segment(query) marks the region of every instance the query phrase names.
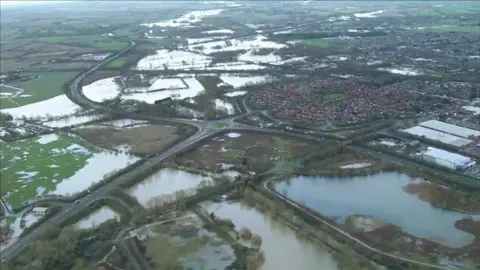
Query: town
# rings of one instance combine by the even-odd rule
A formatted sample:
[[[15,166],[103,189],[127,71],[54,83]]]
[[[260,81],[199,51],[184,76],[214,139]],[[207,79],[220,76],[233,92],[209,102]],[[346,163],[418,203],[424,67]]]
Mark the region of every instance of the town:
[[[0,266],[2,270],[170,270],[174,269],[279,270],[369,270],[480,269],[480,45],[479,4],[475,2],[442,1],[384,2],[300,1],[0,1]]]

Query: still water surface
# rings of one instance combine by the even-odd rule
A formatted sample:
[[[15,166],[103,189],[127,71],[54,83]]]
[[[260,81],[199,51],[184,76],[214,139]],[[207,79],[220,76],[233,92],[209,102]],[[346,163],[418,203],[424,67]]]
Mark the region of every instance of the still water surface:
[[[275,187],[276,191],[297,202],[303,202],[309,207],[320,213],[336,219],[338,223],[343,223],[350,215],[369,215],[402,227],[407,232],[418,237],[434,239],[441,244],[456,248],[469,244],[474,240],[474,236],[466,232],[456,229],[454,225],[456,221],[469,216],[465,214],[432,206],[429,202],[423,201],[415,195],[405,192],[402,188],[412,182],[413,178],[403,173],[389,172],[384,172],[364,177],[325,177],[299,176],[287,181],[276,183]],[[473,215],[474,220],[480,220],[480,215]]]

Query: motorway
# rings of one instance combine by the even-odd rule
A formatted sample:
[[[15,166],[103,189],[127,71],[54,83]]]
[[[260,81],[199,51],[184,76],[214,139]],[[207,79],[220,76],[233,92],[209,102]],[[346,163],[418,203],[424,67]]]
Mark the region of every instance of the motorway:
[[[58,225],[66,220],[79,214],[81,210],[100,199],[112,199],[119,202],[125,207],[130,210],[128,206],[122,200],[106,195],[110,191],[138,174],[155,166],[188,147],[208,137],[227,130],[250,131],[258,131],[276,134],[294,136],[303,139],[315,140],[320,142],[325,140],[306,133],[305,131],[269,129],[254,127],[234,122],[237,119],[253,112],[246,106],[247,111],[244,115],[239,115],[220,120],[198,121],[168,117],[155,117],[142,115],[132,112],[128,112],[116,110],[106,107],[99,103],[94,102],[85,97],[81,89],[81,84],[84,79],[100,68],[126,53],[136,45],[132,40],[129,45],[121,51],[111,56],[80,75],[72,82],[68,90],[67,95],[72,101],[86,109],[94,109],[98,111],[110,113],[121,116],[126,118],[168,122],[173,123],[179,123],[191,125],[197,127],[197,132],[183,141],[175,145],[164,152],[152,158],[135,168],[119,176],[114,180],[94,190],[84,197],[80,198],[77,203],[63,203],[61,212],[52,217],[46,222],[42,224],[36,229],[20,238],[4,250],[0,254],[2,260],[10,260],[21,252],[29,242],[35,239],[39,231],[51,225]],[[387,256],[390,256],[379,251],[358,240],[346,235],[371,250]],[[221,129],[216,129],[214,125],[218,123],[227,123],[228,127]],[[412,262],[415,262],[401,257],[396,259]],[[289,202],[293,207],[299,207],[293,202]],[[368,154],[372,153],[364,149],[359,149]],[[404,159],[398,162],[406,163]],[[436,267],[440,269],[448,269],[441,267]]]

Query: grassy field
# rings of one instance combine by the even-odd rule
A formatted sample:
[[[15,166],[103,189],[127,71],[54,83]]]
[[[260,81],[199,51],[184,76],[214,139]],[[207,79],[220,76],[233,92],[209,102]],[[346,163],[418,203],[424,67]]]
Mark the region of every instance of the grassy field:
[[[40,72],[36,73],[24,73],[25,76],[39,76],[41,77],[23,82],[17,82],[9,83],[8,86],[24,89],[25,91],[20,95],[30,95],[23,97],[19,97],[12,99],[0,98],[0,105],[2,109],[15,107],[41,101],[60,95],[62,92],[62,85],[69,82],[73,77],[77,75],[77,72]],[[3,87],[0,90],[10,92],[10,89]]]
[[[284,166],[290,169],[294,164],[288,162],[297,160],[296,158],[302,157],[311,151],[320,151],[320,148],[307,142],[296,140],[289,138],[256,133],[242,132],[241,136],[232,138],[226,135],[215,137],[197,150],[189,152],[182,156],[182,161],[186,164],[194,164],[200,168],[215,168],[218,164],[223,163],[246,166],[250,170],[259,173],[267,171],[278,165]]]
[[[123,129],[109,128],[104,127],[100,128],[82,128],[77,130],[77,133],[84,138],[98,146],[109,149],[113,149],[119,145],[128,145],[131,149],[131,153],[142,154],[147,154],[152,155],[162,151],[169,145],[180,137],[176,134],[177,128],[172,126],[150,125],[144,126],[132,127]]]
[[[480,34],[480,25],[467,25],[463,26],[455,25],[434,25],[432,26],[426,26],[422,29],[417,29],[419,30],[437,32],[441,33],[444,32],[467,32],[476,34]]]
[[[125,64],[126,60],[126,58],[124,57],[120,57],[122,58],[119,58],[111,62],[107,67],[110,68],[120,68]]]
[[[315,46],[323,48],[328,48],[329,46],[329,42],[327,40],[319,39],[308,39],[303,41],[304,43],[310,46]]]
[[[344,93],[331,93],[333,94],[328,94],[323,96],[323,99],[327,101],[336,100],[341,100],[345,98],[345,97]]]
[[[54,191],[56,186],[56,181],[60,182],[64,179],[72,176],[79,170],[85,166],[87,159],[91,156],[93,152],[79,151],[73,147],[76,143],[72,138],[65,136],[58,136],[56,140],[46,144],[42,144],[35,138],[9,143],[0,142],[1,148],[1,160],[2,168],[0,172],[1,184],[0,195],[13,207],[20,206],[22,202],[44,192]]]
[[[98,35],[85,35],[83,36],[62,36],[42,37],[35,40],[46,42],[56,43],[71,44],[80,45],[89,47],[93,47],[99,50],[104,51],[118,51],[124,48],[128,43],[124,41],[119,41],[112,38]]]

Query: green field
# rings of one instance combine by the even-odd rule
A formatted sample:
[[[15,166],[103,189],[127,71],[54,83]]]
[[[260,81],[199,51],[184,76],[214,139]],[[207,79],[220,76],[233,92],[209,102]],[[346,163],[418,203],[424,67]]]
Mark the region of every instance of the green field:
[[[324,94],[323,99],[327,101],[336,100],[341,100],[345,98],[345,97],[344,93],[343,93],[337,92],[339,93],[334,93],[325,95]]]
[[[478,34],[480,33],[480,25],[467,25],[463,26],[455,25],[434,25],[432,26],[426,26],[425,25],[423,29],[416,29],[418,30],[429,31],[442,33],[443,32],[468,32]]]
[[[315,46],[323,48],[328,48],[329,46],[329,42],[327,40],[321,39],[307,39],[302,42],[310,46]]]
[[[126,58],[124,57],[120,57],[122,58],[119,58],[113,61],[109,64],[108,65],[107,67],[110,68],[121,68],[126,62]]]
[[[18,207],[23,202],[38,195],[55,190],[56,183],[72,176],[79,170],[85,166],[87,160],[95,152],[85,151],[85,148],[76,145],[74,139],[66,136],[57,136],[57,140],[42,145],[37,138],[32,138],[10,143],[0,142],[2,151],[0,158],[2,166],[0,173],[1,183],[0,195],[13,207]]]
[[[81,46],[92,47],[102,51],[119,51],[124,48],[128,43],[124,41],[119,41],[110,37],[107,37],[98,35],[84,35],[82,36],[61,36],[43,37],[35,39],[36,40],[45,42],[65,44]]]
[[[39,72],[37,73],[21,73],[25,76],[40,76],[42,77],[22,82],[17,82],[9,83],[6,85],[26,90],[20,95],[31,95],[24,97],[19,97],[12,99],[4,98],[0,98],[0,106],[2,109],[16,107],[28,104],[45,100],[60,95],[62,92],[62,85],[63,85],[73,79],[77,74],[77,72]],[[0,87],[1,92],[10,92],[14,90],[4,87]]]

